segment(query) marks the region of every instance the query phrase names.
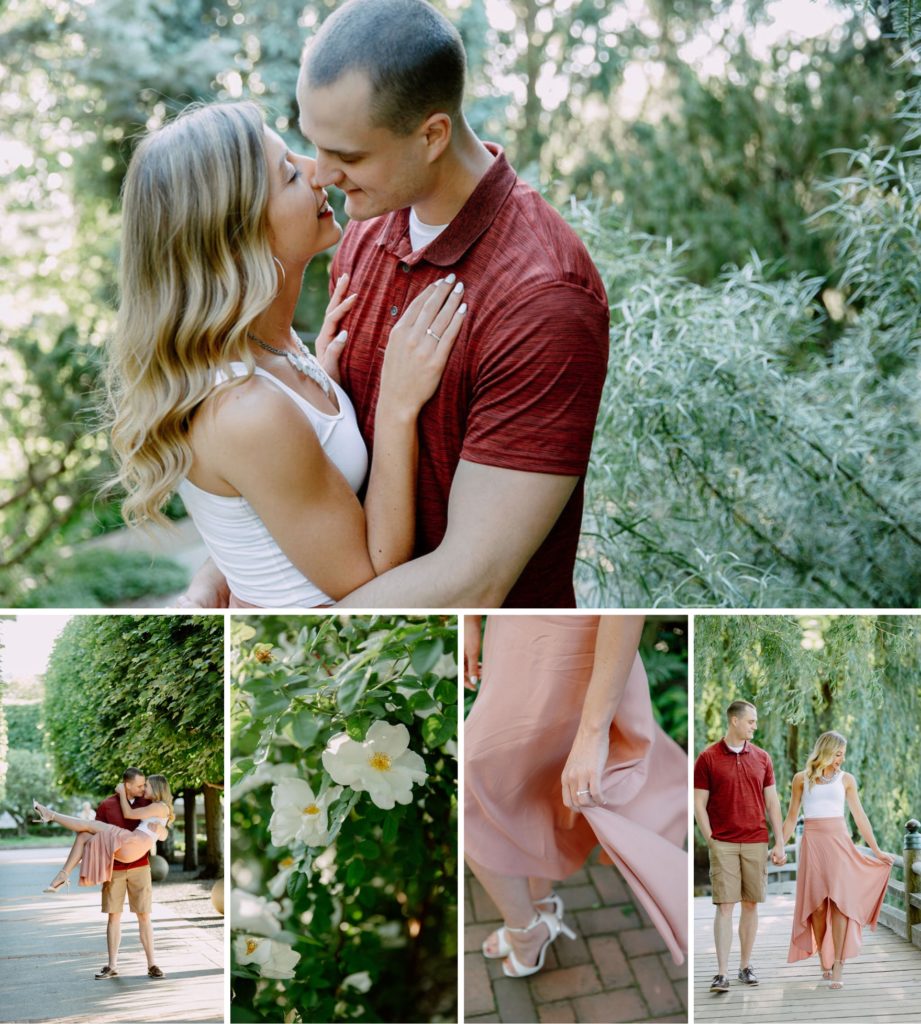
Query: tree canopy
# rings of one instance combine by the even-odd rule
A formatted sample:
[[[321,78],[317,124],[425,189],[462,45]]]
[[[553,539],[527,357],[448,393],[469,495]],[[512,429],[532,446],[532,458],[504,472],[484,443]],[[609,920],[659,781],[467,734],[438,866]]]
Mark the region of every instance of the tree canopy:
[[[786,810],[793,773],[803,769],[816,738],[824,731],[835,730],[848,737],[845,768],[857,777],[861,798],[882,848],[900,853],[906,820],[921,817],[921,760],[918,755],[921,698],[921,617],[867,614],[811,617],[777,616],[696,616],[695,626],[695,754],[725,732],[725,708],[736,698],[749,700],[758,708],[759,722],[755,741],[772,755],[781,801]]]
[[[58,785],[64,794],[110,792],[126,767],[133,764],[146,772],[166,775],[174,795],[184,788],[223,782],[223,616],[200,615],[74,616],[55,642],[45,677],[44,722]]]

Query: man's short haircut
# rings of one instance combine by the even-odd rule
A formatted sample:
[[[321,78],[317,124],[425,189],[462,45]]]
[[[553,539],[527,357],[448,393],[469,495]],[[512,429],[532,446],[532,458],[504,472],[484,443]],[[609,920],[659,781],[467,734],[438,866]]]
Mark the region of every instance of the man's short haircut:
[[[454,119],[460,114],[465,82],[466,56],[459,33],[449,21],[424,0],[349,0],[323,22],[304,55],[305,82],[309,88],[322,88],[332,85],[348,72],[357,71],[367,75],[373,96],[371,115],[373,124],[399,135],[408,135],[433,113],[444,112]]]
[[[727,721],[733,718],[741,716],[745,708],[749,708],[754,711],[757,711],[756,707],[750,702],[740,699],[732,702],[726,710]]]
[[[146,774],[137,767],[127,767],[123,774],[123,782],[127,783],[138,777],[142,777]]]

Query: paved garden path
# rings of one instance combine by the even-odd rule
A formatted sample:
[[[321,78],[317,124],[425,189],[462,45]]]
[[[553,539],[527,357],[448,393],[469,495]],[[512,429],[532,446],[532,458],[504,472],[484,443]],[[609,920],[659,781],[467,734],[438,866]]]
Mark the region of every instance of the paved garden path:
[[[153,925],[157,961],[167,977],[157,980],[147,978],[145,957],[139,942],[135,917],[125,909],[118,979],[95,981],[93,975],[106,962],[105,917],[99,910],[99,887],[77,889],[75,871],[70,892],[47,896],[41,892],[63,860],[65,849],[34,847],[0,850],[0,1021],[24,1023],[52,1021],[62,1024],[111,1024],[146,1020],[191,1022],[223,1021],[224,987],[223,918],[201,916],[199,900],[195,924],[157,901],[157,884],[154,888]]]

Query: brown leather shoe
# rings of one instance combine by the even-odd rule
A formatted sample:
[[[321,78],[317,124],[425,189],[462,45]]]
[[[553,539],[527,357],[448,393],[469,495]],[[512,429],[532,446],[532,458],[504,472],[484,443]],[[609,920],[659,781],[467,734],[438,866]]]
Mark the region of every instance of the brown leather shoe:
[[[96,980],[109,979],[118,976],[118,971],[109,967],[107,964],[101,970],[94,975]]]
[[[165,976],[163,971],[159,967],[155,965],[151,965],[148,969],[148,976],[152,978],[162,978]]]

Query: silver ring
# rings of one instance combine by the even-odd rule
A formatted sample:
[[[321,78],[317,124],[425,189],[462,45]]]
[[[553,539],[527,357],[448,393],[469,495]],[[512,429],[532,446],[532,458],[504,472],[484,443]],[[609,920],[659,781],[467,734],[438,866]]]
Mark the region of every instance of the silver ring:
[[[586,790],[582,790],[576,791],[576,795],[582,795],[589,794],[590,790],[588,789],[584,789]]]
[[[435,333],[431,328],[426,329],[426,334],[431,336],[439,342],[443,339]]]

